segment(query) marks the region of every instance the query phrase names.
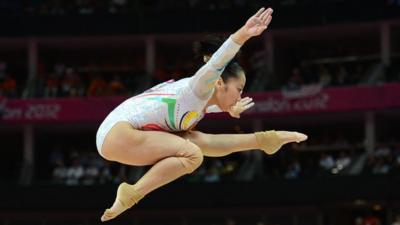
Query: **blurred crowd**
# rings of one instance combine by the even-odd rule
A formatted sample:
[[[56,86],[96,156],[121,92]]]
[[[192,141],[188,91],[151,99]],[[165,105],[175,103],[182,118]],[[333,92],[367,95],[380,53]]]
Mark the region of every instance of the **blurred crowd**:
[[[58,63],[53,66],[51,70],[45,71],[39,71],[38,75],[33,79],[27,80],[16,79],[11,73],[7,72],[7,62],[0,62],[0,96],[11,98],[32,98],[83,97],[126,96],[131,96],[141,92],[158,83],[171,79],[179,79],[193,74],[198,67],[192,60],[176,59],[174,64],[169,60],[165,60],[159,59],[158,66],[152,75],[148,74],[143,70],[135,70],[126,65],[119,65],[108,70],[104,64],[91,65],[90,68],[77,66],[68,66],[64,63]],[[322,88],[326,87],[345,86],[364,84],[376,84],[400,81],[400,68],[393,66],[381,69],[378,76],[374,69],[376,64],[361,63],[343,64],[339,64],[327,65],[323,64],[315,65],[304,65],[293,68],[292,73],[287,75],[287,82],[276,85],[274,89],[281,87],[285,91],[296,91],[308,85],[317,85]],[[251,82],[254,73],[250,71],[247,76],[249,81],[246,88],[253,91],[252,85],[261,85],[256,82]]]
[[[355,62],[351,63],[339,63],[317,64],[303,64],[298,67],[293,68],[287,82],[282,89],[289,91],[293,91],[298,90],[302,87],[308,85],[319,85],[323,87],[346,86],[362,84],[375,84],[400,81],[400,69],[397,65],[385,67],[378,63],[368,62]]]
[[[318,144],[295,144],[284,146],[282,150],[272,157],[266,155],[262,151],[256,150],[232,154],[221,158],[207,158],[201,166],[192,174],[183,178],[188,182],[194,183],[201,182],[209,183],[220,182],[247,181],[297,179],[332,176],[360,176],[385,175],[400,176],[400,143],[379,144],[373,153],[364,153],[363,145],[340,138],[331,138],[328,142],[326,137],[320,137]],[[125,180],[136,181],[146,172],[149,167],[132,167],[106,161],[100,157],[96,151],[90,151],[76,147],[64,147],[56,146],[49,155],[49,170],[44,171],[41,177],[52,180],[54,184],[75,185],[88,185],[118,183]]]

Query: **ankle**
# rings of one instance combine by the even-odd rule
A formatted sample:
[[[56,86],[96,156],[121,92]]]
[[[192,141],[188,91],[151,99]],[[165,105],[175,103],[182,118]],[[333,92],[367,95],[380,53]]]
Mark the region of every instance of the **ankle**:
[[[268,154],[274,154],[280,147],[282,143],[278,134],[275,130],[269,130],[271,131],[257,132],[253,133],[255,134],[256,140],[260,149],[261,149]]]

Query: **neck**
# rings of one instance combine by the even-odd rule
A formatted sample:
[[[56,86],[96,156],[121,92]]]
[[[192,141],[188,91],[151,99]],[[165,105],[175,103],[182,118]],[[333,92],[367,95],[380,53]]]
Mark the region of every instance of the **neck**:
[[[211,97],[208,101],[205,107],[206,108],[212,105],[217,105],[216,93],[215,89]]]

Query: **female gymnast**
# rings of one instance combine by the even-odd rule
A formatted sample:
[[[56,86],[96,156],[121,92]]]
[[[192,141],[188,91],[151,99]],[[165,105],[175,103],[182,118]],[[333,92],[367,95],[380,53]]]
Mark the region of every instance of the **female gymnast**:
[[[192,173],[203,162],[203,156],[216,157],[224,156],[234,152],[256,149],[261,149],[268,154],[274,154],[284,144],[291,142],[300,142],[306,140],[307,136],[298,132],[278,131],[270,131],[245,134],[224,134],[214,135],[191,130],[204,115],[209,112],[224,111],[235,117],[239,117],[242,112],[254,105],[251,98],[240,98],[246,81],[245,75],[239,64],[230,62],[243,44],[252,37],[260,35],[266,29],[272,18],[272,8],[262,8],[254,15],[238,30],[227,39],[211,57],[205,57],[207,61],[193,76],[173,82],[166,82],[158,85],[141,94],[128,99],[122,103],[110,113],[99,127],[96,137],[96,145],[101,156],[108,160],[135,166],[152,165],[149,171],[134,184],[121,183],[118,188],[115,201],[111,208],[105,210],[100,220],[106,221],[114,218],[135,204],[145,196],[154,190],[186,174]]]

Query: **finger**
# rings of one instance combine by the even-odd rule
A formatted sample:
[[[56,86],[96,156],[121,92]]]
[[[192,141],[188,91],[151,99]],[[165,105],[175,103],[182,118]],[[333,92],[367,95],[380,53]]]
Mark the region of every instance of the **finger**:
[[[243,106],[243,107],[247,107],[248,105],[252,105],[253,104],[254,106],[254,102],[250,102],[244,105]]]
[[[266,24],[268,26],[272,19],[272,16],[269,16],[265,22],[265,26]]]
[[[264,12],[265,8],[263,6],[262,8],[258,10],[258,11],[254,16],[254,17],[258,17]]]
[[[252,102],[249,104],[244,106],[245,110],[249,109],[250,108],[256,104],[253,102]]]
[[[248,99],[252,99],[249,97],[244,97],[246,98],[242,98],[240,101],[244,102],[248,100]]]
[[[268,16],[271,16],[273,11],[271,10],[273,9],[268,8],[270,9],[268,9],[265,11],[260,15],[260,19],[264,22],[267,20]]]
[[[238,103],[238,104],[242,105],[247,104],[245,103],[249,100],[246,98],[241,99]]]
[[[266,22],[267,17],[272,15],[273,11],[271,8],[269,8],[263,12],[260,16],[259,18],[264,22],[265,20]]]
[[[244,99],[243,98],[242,103],[247,104],[251,102],[252,102],[252,98],[246,98],[248,99]]]
[[[259,17],[262,22],[264,23],[269,15],[271,15],[267,12],[269,11],[266,11]]]

